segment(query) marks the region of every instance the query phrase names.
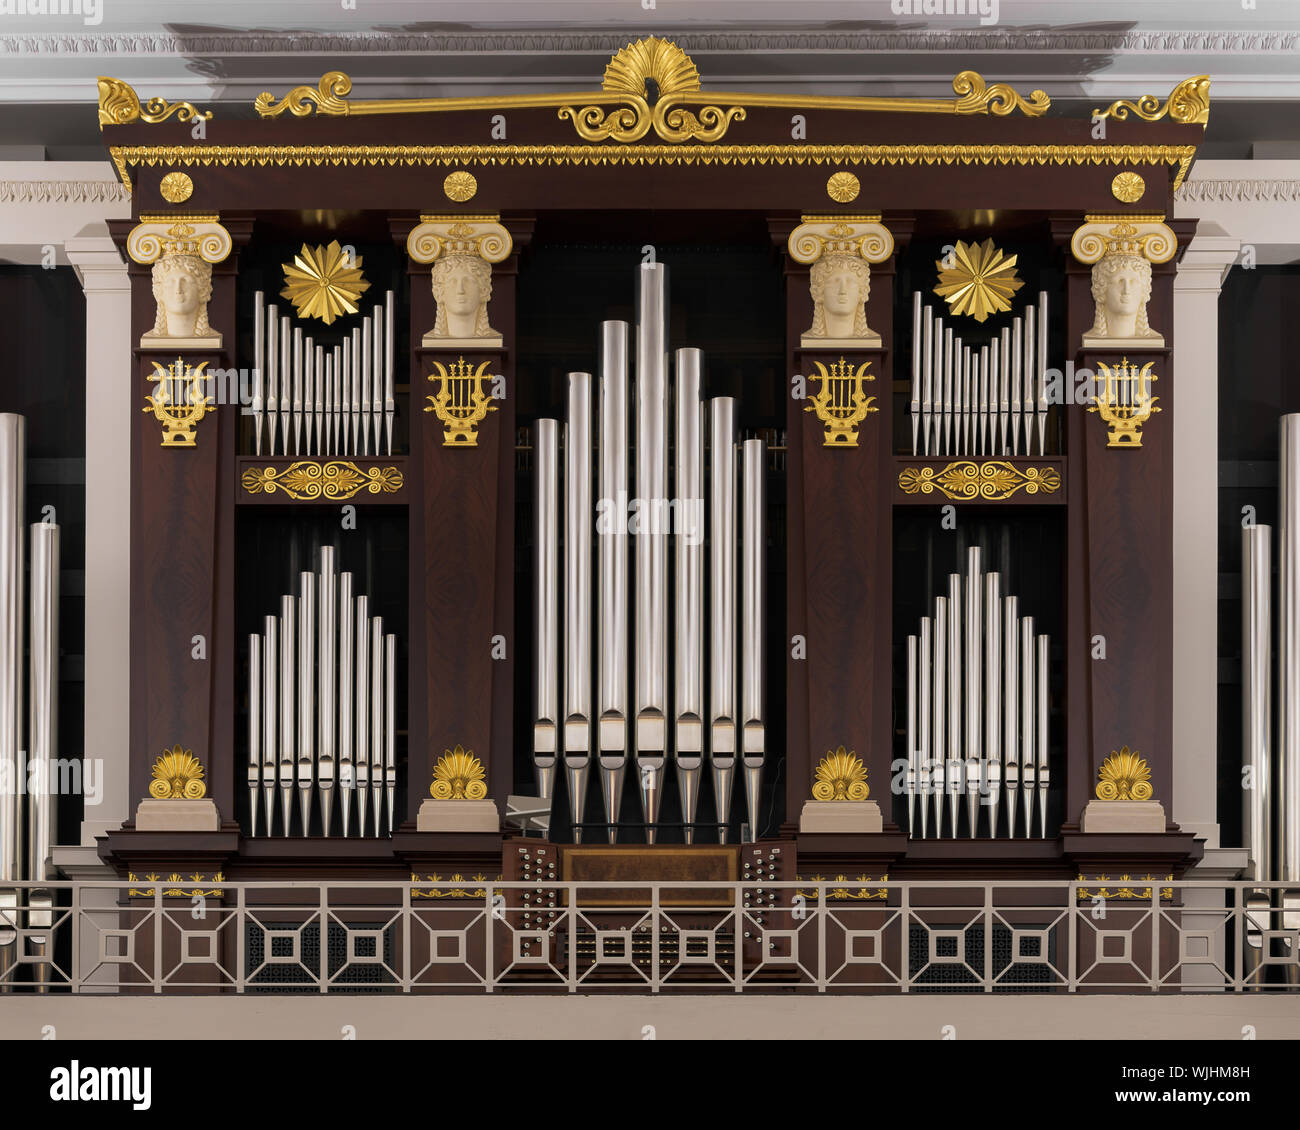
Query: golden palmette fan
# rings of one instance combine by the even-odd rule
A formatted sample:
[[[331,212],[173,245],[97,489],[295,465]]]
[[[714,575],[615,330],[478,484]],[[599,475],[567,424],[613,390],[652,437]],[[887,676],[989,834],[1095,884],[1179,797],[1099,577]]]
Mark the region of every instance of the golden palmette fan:
[[[1005,256],[988,237],[983,244],[957,242],[948,267],[943,259],[935,262],[939,270],[939,282],[933,292],[946,300],[953,315],[968,314],[981,324],[992,314],[1010,310],[1010,297],[1025,284],[1016,275],[1017,255]]]
[[[1150,780],[1151,772],[1144,759],[1126,745],[1107,757],[1098,771],[1099,781],[1096,787],[1097,798],[1104,801],[1147,801],[1152,798],[1153,790]]]
[[[819,801],[863,801],[869,797],[869,787],[866,782],[867,769],[853,751],[847,751],[842,744],[833,752],[826,755],[816,769],[815,774],[816,779],[812,789],[813,799]]]
[[[203,780],[204,770],[198,759],[178,744],[170,750],[164,752],[156,761],[152,771],[153,779],[149,785],[149,794],[155,799],[176,799],[195,800],[203,798],[206,793],[206,785]]]
[[[457,744],[453,750],[446,750],[435,766],[430,791],[432,797],[439,800],[466,799],[471,800],[483,800],[487,794],[482,763],[473,754]]]
[[[280,295],[293,303],[300,317],[321,319],[327,326],[340,316],[357,313],[357,300],[371,284],[363,278],[361,257],[354,254],[350,247],[345,249],[335,240],[327,246],[304,245],[291,264],[281,264],[285,274],[286,286]]]

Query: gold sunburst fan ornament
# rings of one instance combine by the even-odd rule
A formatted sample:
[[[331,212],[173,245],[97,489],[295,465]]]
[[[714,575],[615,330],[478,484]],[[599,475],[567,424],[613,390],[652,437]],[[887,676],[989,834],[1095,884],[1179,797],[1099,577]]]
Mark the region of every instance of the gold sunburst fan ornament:
[[[446,750],[435,766],[430,791],[432,798],[440,800],[452,800],[456,799],[481,800],[487,797],[484,768],[478,758],[458,743],[452,750]]]
[[[362,259],[349,248],[345,249],[335,240],[327,246],[304,245],[291,264],[283,264],[286,286],[280,295],[292,302],[301,318],[318,318],[328,325],[341,316],[358,312],[357,300],[371,285],[362,275]]]
[[[827,754],[818,765],[812,790],[813,799],[817,801],[865,801],[869,795],[869,787],[866,783],[867,769],[853,751],[847,751],[842,744],[833,752]]]
[[[1096,787],[1096,796],[1104,801],[1149,801],[1153,795],[1153,788],[1150,782],[1150,770],[1145,760],[1127,746],[1123,746],[1120,750],[1107,757],[1098,771],[1099,781]]]
[[[202,799],[206,793],[206,785],[203,779],[204,769],[192,752],[178,744],[159,756],[153,767],[149,791],[151,798],[163,800],[176,799],[195,800]]]
[[[602,90],[608,93],[619,93],[643,97],[648,95],[647,80],[653,82],[656,95],[661,96],[699,90],[701,85],[698,69],[685,51],[670,41],[654,36],[650,36],[629,44],[613,56],[604,73]]]
[[[1016,274],[1017,255],[1006,256],[988,237],[982,244],[957,241],[951,257],[936,262],[939,272],[939,282],[933,292],[944,299],[954,315],[968,314],[981,324],[993,313],[1001,313],[1010,310],[1010,298],[1025,284]]]

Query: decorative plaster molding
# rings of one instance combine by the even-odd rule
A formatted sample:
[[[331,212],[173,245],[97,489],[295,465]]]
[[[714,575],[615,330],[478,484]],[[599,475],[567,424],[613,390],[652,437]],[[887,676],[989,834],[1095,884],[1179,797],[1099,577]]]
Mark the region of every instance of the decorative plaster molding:
[[[1203,180],[1189,179],[1175,193],[1175,202],[1181,203],[1226,202],[1260,202],[1264,203],[1300,201],[1300,179],[1209,179]]]
[[[102,203],[129,202],[130,196],[124,185],[118,180],[90,181],[50,181],[0,180],[0,203],[25,204],[70,203]]]
[[[74,57],[270,55],[287,54],[473,54],[527,52],[612,54],[627,44],[626,31],[562,32],[541,29],[506,32],[426,32],[330,34],[309,32],[195,34],[155,33],[80,33],[13,34],[0,36],[0,55]],[[693,53],[794,51],[872,53],[981,51],[1136,54],[1201,53],[1232,54],[1288,54],[1300,50],[1300,33],[1288,31],[1190,31],[1103,32],[1085,30],[911,29],[895,31],[819,32],[807,31],[751,32],[673,30],[658,32]]]

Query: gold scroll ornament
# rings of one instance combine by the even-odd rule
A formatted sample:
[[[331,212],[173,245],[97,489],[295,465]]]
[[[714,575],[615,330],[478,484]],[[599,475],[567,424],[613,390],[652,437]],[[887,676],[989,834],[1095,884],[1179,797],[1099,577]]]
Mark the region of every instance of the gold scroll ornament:
[[[975,462],[964,460],[950,463],[942,469],[927,465],[906,467],[899,474],[898,485],[905,494],[929,494],[937,490],[949,499],[999,501],[1009,498],[1022,489],[1029,495],[1055,493],[1060,487],[1060,475],[1053,467],[1026,467],[1022,469],[1004,461]]]
[[[1202,75],[1186,79],[1177,84],[1163,103],[1156,96],[1143,95],[1137,101],[1117,100],[1104,112],[1095,107],[1092,114],[1094,120],[1103,120],[1109,116],[1121,121],[1127,120],[1129,110],[1145,121],[1157,121],[1167,116],[1173,121],[1183,124],[1200,124],[1204,128],[1208,123],[1210,100],[1210,76]]]
[[[174,114],[179,122],[212,120],[212,111],[199,111],[189,102],[169,103],[161,97],[154,97],[142,104],[135,90],[126,81],[101,75],[98,79],[98,118],[101,131],[105,125],[122,125],[140,121],[150,124],[160,124]]]
[[[264,493],[273,495],[278,489],[294,500],[347,500],[364,491],[370,494],[395,493],[404,486],[404,476],[398,468],[372,466],[360,469],[354,462],[340,460],[326,462],[299,460],[284,468],[272,466],[252,467],[244,471],[241,481],[244,488],[250,494]]]

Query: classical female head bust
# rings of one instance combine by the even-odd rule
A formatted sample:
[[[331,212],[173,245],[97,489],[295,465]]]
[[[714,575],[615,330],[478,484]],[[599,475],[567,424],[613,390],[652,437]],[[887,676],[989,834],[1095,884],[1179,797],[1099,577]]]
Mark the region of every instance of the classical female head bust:
[[[209,324],[207,307],[212,295],[212,266],[198,256],[184,251],[167,252],[152,267],[152,292],[157,305],[155,327],[143,335],[141,347],[173,348],[181,344],[220,347],[221,335],[213,330]]]
[[[1095,305],[1094,325],[1084,334],[1084,347],[1133,344],[1163,346],[1163,336],[1149,327],[1147,307],[1152,295],[1152,264],[1142,255],[1124,251],[1108,253],[1092,266],[1091,292]]]
[[[814,309],[812,326],[802,335],[801,345],[879,344],[880,338],[867,325],[865,310],[870,291],[870,267],[862,257],[852,254],[832,253],[821,256],[813,263],[810,272],[810,288]]]
[[[487,310],[492,291],[492,271],[489,262],[475,254],[451,254],[437,260],[431,270],[432,289],[436,304],[436,320],[432,332],[426,336],[426,344],[479,344],[499,347],[503,337],[490,326]]]

